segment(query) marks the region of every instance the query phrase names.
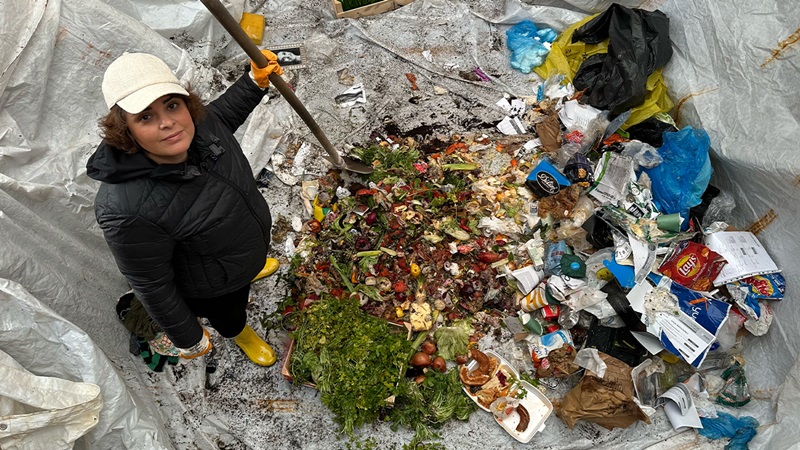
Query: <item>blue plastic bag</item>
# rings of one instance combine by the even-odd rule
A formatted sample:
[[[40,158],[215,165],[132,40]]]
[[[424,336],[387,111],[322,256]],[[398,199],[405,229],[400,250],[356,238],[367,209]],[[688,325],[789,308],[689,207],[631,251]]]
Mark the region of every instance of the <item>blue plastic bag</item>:
[[[557,34],[553,29],[547,28],[539,30],[531,20],[525,20],[506,30],[507,40],[507,46],[512,51],[511,60],[511,66],[515,69],[519,70],[524,73],[530,73],[532,69],[543,64],[550,50],[549,46],[544,43],[551,43],[557,38]]]
[[[677,132],[667,132],[663,133],[664,144],[658,150],[658,154],[663,158],[663,162],[654,168],[645,170],[652,182],[652,192],[655,203],[663,214],[680,213],[685,220],[682,230],[688,229],[689,209],[700,204],[702,195],[706,190],[712,174],[712,169],[708,152],[710,145],[710,140],[705,130],[687,127]]]
[[[738,419],[727,413],[719,411],[716,419],[700,417],[703,428],[698,430],[699,434],[710,439],[731,438],[731,441],[725,446],[725,450],[748,450],[748,444],[757,433],[758,421],[752,417],[748,416],[743,416]]]

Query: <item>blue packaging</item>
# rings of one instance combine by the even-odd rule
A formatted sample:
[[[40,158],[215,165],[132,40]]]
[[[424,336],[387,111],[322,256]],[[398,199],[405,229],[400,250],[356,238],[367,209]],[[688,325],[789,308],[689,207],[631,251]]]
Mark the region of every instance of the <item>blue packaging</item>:
[[[560,275],[562,272],[560,264],[562,256],[568,253],[568,246],[564,240],[553,243],[548,243],[546,247],[545,273],[551,275]]]
[[[550,28],[545,28],[539,29],[531,20],[524,20],[506,31],[507,41],[507,46],[512,51],[510,63],[512,67],[524,73],[530,73],[532,69],[541,65],[545,62],[550,50],[549,43],[552,43],[558,36],[557,32]]]
[[[715,336],[726,321],[731,305],[723,301],[705,297],[704,295],[673,282],[670,286],[670,292],[677,297],[680,309],[703,328]],[[686,361],[696,368],[700,367],[709,350],[713,350],[720,346],[715,341],[705,352],[692,361]],[[659,339],[665,349],[679,357],[679,352],[663,332]],[[650,272],[648,278],[656,284],[661,280],[662,276]]]
[[[781,273],[773,273],[753,276],[727,284],[728,290],[731,296],[739,307],[741,311],[753,319],[758,320],[761,316],[761,310],[758,300],[779,300],[783,299],[785,292],[785,280]]]
[[[571,182],[562,174],[548,161],[542,160],[531,172],[526,179],[525,184],[532,192],[537,199],[543,198],[557,194],[560,190],[570,186]]]

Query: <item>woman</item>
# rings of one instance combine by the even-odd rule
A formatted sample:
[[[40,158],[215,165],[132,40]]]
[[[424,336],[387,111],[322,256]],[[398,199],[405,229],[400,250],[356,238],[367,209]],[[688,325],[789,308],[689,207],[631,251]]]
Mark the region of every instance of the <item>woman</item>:
[[[294,53],[290,51],[278,51],[277,55],[279,64],[294,64],[300,62],[300,55]]]
[[[262,51],[271,63],[261,70],[251,63],[252,72],[244,75],[205,109],[197,95],[182,86],[166,64],[154,55],[127,52],[110,64],[104,75],[101,89],[110,112],[99,122],[104,139],[86,165],[89,177],[102,182],[95,200],[96,218],[120,270],[149,314],[163,329],[184,358],[195,358],[212,350],[208,333],[199,323],[197,317],[205,317],[222,336],[232,339],[254,363],[265,366],[275,364],[275,351],[246,324],[246,309],[251,281],[277,270],[277,261],[267,256],[270,240],[271,217],[267,203],[258,190],[248,162],[233,134],[266,94],[269,73],[283,73],[273,53]]]

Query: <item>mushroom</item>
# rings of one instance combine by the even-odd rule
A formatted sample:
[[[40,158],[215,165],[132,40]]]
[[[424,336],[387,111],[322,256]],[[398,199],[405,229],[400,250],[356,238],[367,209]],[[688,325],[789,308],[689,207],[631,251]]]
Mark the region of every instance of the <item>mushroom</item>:
[[[392,289],[392,282],[386,277],[378,277],[377,280],[377,285],[378,289],[382,292],[387,292]]]

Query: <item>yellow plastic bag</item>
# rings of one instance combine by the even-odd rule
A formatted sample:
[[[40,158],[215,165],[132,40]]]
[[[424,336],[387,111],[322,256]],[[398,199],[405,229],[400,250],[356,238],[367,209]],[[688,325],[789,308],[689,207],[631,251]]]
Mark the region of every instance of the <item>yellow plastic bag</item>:
[[[535,68],[534,72],[544,79],[556,74],[564,74],[566,81],[571,82],[585,59],[593,55],[608,52],[608,39],[598,44],[587,44],[580,41],[573,43],[572,36],[576,29],[596,17],[595,14],[571,25],[553,42],[550,52],[544,64]],[[669,112],[674,105],[667,92],[667,87],[662,74],[662,69],[658,69],[649,76],[646,83],[647,93],[645,100],[642,104],[632,109],[630,118],[620,128],[625,129],[639,123],[656,114]]]
[[[572,36],[575,30],[595,17],[597,15],[587,17],[580,21],[573,24],[563,31],[552,45],[545,63],[533,69],[536,74],[545,79],[552,75],[559,74],[564,74],[567,82],[571,82],[584,60],[590,56],[601,53],[607,53],[608,49],[608,39],[598,44],[587,44],[583,42],[578,42],[572,43]]]

